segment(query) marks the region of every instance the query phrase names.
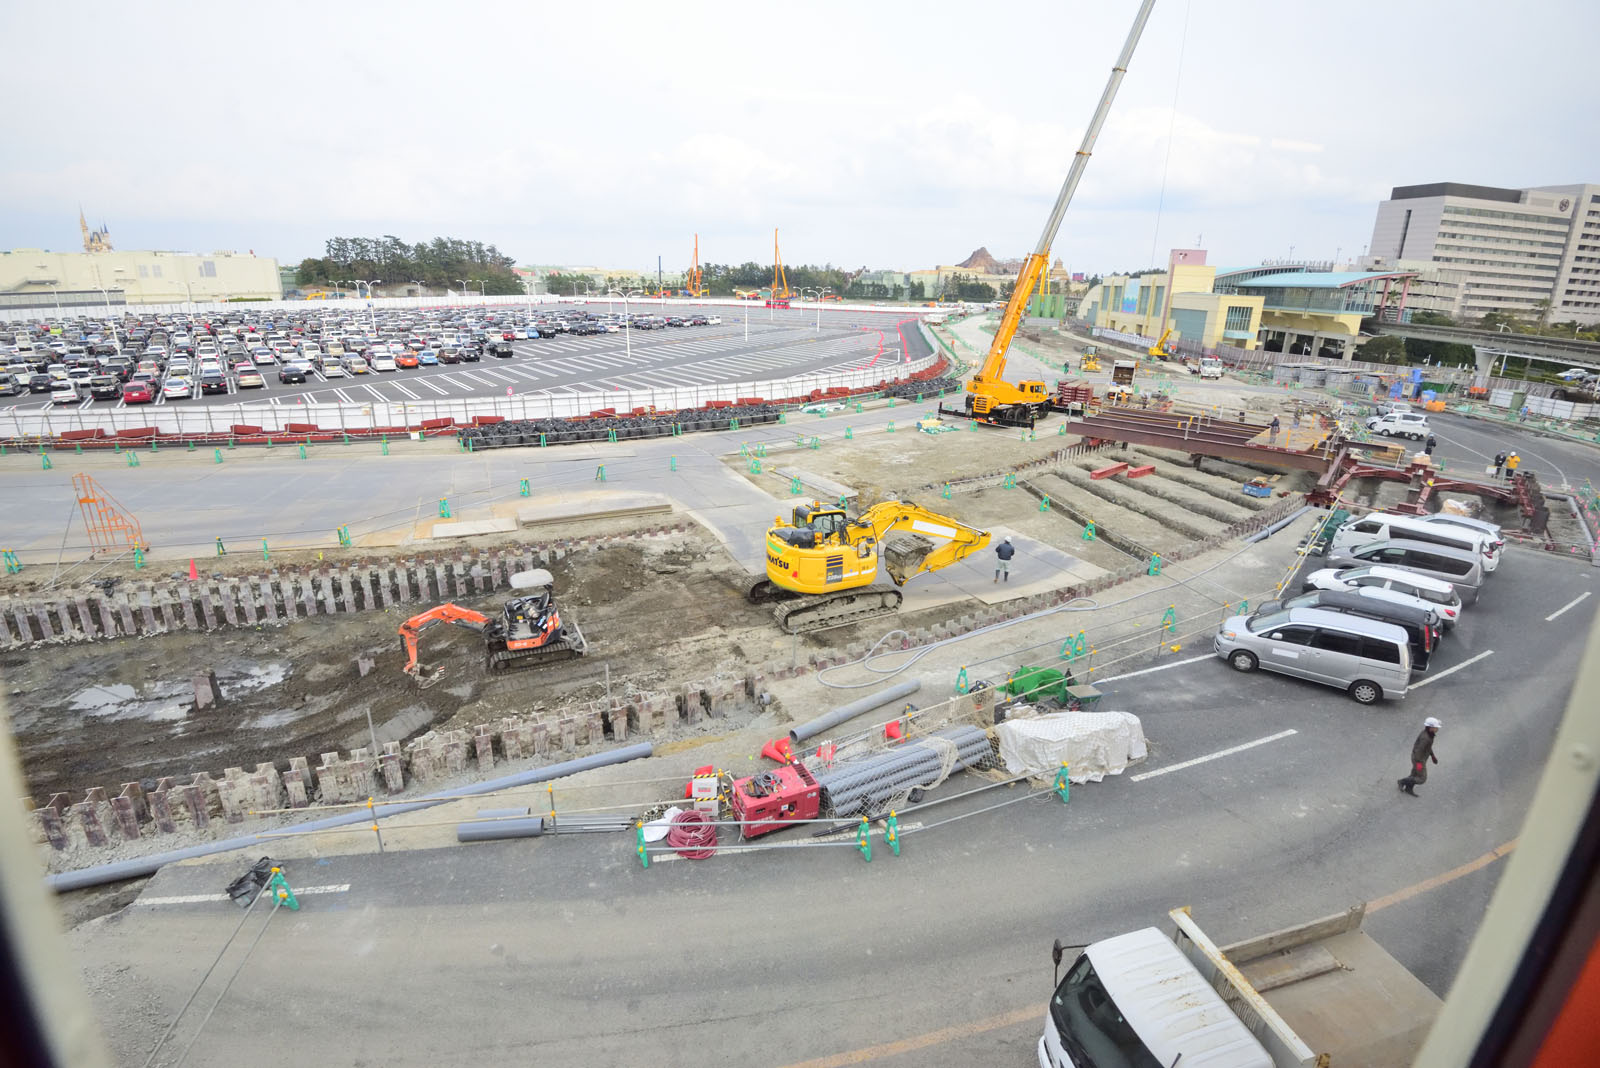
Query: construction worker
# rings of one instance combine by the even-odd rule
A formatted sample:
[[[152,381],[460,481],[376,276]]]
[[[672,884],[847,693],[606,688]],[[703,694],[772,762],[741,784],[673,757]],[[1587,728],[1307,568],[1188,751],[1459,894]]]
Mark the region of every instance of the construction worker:
[[[1010,561],[1014,555],[1015,550],[1010,537],[1006,536],[995,549],[997,560],[994,582],[999,583],[1002,579],[1009,580],[1009,569]]]
[[[1520,463],[1520,457],[1513,451],[1506,456],[1505,467],[1508,479],[1514,477]]]
[[[1434,739],[1442,724],[1437,718],[1429,717],[1425,719],[1423,728],[1414,742],[1411,754],[1412,773],[1396,781],[1400,791],[1415,797],[1414,787],[1425,783],[1427,778],[1427,763],[1430,759],[1435,765],[1439,762],[1433,752]]]
[[[1275,445],[1280,429],[1280,421],[1277,415],[1274,415],[1269,425],[1269,444]]]
[[[1424,453],[1431,457],[1436,447],[1437,443],[1436,438],[1430,434],[1425,442]]]
[[[1494,455],[1494,478],[1498,481],[1508,457],[1508,453],[1503,450]]]

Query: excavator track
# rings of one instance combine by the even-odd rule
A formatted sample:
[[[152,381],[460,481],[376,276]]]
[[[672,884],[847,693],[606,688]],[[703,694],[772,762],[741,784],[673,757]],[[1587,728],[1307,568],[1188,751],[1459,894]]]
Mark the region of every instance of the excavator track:
[[[810,633],[896,613],[903,599],[902,591],[890,585],[879,585],[862,589],[817,596],[804,596],[774,605],[774,615],[781,628],[792,634]]]
[[[501,642],[492,643],[486,653],[486,666],[491,674],[500,675],[578,658],[587,652],[587,642],[576,622],[566,619],[557,638],[537,647],[521,650],[509,650]]]

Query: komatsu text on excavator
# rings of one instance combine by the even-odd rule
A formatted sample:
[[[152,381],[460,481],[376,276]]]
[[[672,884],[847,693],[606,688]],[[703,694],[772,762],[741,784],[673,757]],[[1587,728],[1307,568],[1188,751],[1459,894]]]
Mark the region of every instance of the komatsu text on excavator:
[[[1044,381],[1006,382],[1003,377],[1008,349],[1020,324],[1023,312],[1047,265],[1049,252],[1091,153],[1155,0],[1144,0],[1114,68],[1035,249],[1024,262],[982,366],[966,384],[965,409],[939,409],[992,425],[1029,427],[1051,408],[1051,396]]]
[[[895,612],[903,599],[899,587],[917,575],[953,564],[988,545],[990,534],[907,502],[891,500],[875,505],[851,520],[844,509],[812,502],[795,505],[792,524],[778,517],[766,535],[766,577],[751,580],[745,592],[752,603],[776,602],[774,612],[779,624],[792,634],[822,629]]]

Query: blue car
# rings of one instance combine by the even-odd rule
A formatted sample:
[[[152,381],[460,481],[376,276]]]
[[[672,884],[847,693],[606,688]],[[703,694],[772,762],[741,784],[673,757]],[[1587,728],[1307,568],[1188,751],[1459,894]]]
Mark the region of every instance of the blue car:
[[[424,349],[417,352],[417,357],[419,365],[438,365],[439,361],[437,353],[431,349]]]

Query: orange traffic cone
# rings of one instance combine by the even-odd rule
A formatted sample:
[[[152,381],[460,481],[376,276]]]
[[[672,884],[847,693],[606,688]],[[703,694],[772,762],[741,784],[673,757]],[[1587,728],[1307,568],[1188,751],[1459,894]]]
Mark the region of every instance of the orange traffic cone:
[[[188,577],[190,581],[197,581],[199,577],[197,568],[194,558],[190,559]]]
[[[781,764],[791,763],[794,759],[789,738],[786,736],[767,742],[760,751],[762,756]]]

